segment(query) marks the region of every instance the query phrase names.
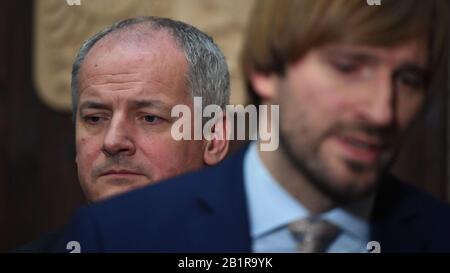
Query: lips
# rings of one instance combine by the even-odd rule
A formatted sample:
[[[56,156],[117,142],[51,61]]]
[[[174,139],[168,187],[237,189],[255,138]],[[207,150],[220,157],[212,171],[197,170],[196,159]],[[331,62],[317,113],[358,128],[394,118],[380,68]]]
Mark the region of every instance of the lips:
[[[372,164],[376,162],[380,157],[387,149],[386,143],[377,139],[367,137],[363,136],[340,136],[336,138],[343,149],[346,156],[353,160],[355,160],[365,164]]]
[[[135,171],[125,170],[109,170],[99,175],[102,176],[115,175],[119,176],[134,175],[142,175],[141,173],[133,172]]]

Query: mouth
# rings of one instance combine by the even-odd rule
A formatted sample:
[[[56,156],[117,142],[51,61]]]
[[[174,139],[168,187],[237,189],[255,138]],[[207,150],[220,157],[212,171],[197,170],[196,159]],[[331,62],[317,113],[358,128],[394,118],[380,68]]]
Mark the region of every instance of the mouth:
[[[380,157],[388,150],[388,145],[384,142],[380,140],[367,137],[363,136],[338,136],[336,139],[340,145],[346,156],[350,159],[361,163],[365,165],[372,165],[379,161]]]
[[[134,176],[143,175],[140,173],[128,170],[124,170],[120,169],[121,170],[109,170],[101,174],[100,176]]]

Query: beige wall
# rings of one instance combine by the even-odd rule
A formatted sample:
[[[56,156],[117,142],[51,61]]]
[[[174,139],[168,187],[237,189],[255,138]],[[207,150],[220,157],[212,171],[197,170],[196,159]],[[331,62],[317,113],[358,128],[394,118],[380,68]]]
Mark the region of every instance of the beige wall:
[[[34,83],[40,98],[47,106],[60,111],[70,111],[70,74],[72,62],[77,51],[83,41],[106,26],[119,19],[141,15],[151,15],[169,17],[189,23],[212,36],[224,52],[230,68],[232,81],[231,86],[231,104],[244,103],[245,98],[238,66],[238,56],[247,19],[254,0],[113,0],[80,0],[80,5],[68,5],[64,0],[36,0],[35,4],[34,29],[34,65],[33,69]]]

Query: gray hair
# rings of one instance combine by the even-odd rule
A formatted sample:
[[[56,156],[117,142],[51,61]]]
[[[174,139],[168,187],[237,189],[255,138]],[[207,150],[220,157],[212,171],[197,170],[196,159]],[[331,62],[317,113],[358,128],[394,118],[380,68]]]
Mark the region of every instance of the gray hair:
[[[115,23],[86,40],[81,47],[76,56],[72,69],[72,79],[71,83],[72,101],[72,109],[74,122],[76,118],[79,96],[78,74],[84,60],[92,47],[99,41],[106,36],[119,30],[123,30],[133,25],[142,25],[149,23],[151,30],[156,30],[163,29],[168,30],[180,47],[184,52],[188,65],[187,82],[193,96],[198,96],[202,98],[203,106],[214,104],[219,105],[223,110],[229,102],[230,90],[230,78],[228,69],[224,55],[222,53],[211,37],[192,26],[182,22],[170,19],[150,16],[143,16],[123,20]]]

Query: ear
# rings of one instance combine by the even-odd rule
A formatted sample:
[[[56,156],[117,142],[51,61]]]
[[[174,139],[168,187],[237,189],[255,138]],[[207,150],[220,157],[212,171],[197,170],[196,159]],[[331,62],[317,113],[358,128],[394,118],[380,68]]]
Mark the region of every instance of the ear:
[[[204,163],[207,165],[214,165],[220,162],[224,159],[228,152],[229,144],[227,133],[227,123],[226,114],[222,118],[218,119],[212,128],[210,139],[205,141],[207,141],[205,146],[204,153]]]
[[[269,102],[273,101],[276,95],[278,81],[279,77],[274,73],[267,74],[254,71],[250,71],[250,80],[252,84],[254,90],[261,99],[262,102]]]

